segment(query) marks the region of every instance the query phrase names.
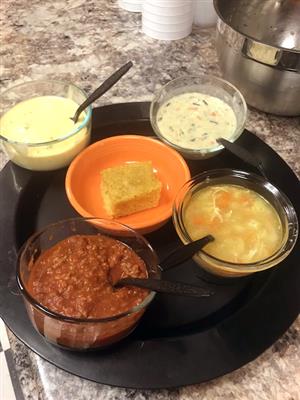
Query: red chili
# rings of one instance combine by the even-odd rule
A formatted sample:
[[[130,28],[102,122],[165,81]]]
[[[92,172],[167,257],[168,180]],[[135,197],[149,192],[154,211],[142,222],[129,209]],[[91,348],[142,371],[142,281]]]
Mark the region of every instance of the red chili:
[[[109,279],[109,270],[114,267],[118,268],[123,277],[128,276],[143,278],[147,277],[147,270],[144,261],[130,248],[121,242],[103,235],[75,235],[61,241],[41,254],[32,266],[27,288],[32,297],[50,310],[69,317],[84,318],[102,318],[112,316],[129,310],[143,301],[149,292],[144,289],[133,287],[113,288]]]

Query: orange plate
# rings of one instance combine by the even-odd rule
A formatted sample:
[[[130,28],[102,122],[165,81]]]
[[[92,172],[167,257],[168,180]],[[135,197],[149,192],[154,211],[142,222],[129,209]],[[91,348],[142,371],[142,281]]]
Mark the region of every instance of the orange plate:
[[[73,160],[67,172],[65,186],[68,199],[77,212],[84,217],[97,217],[111,219],[104,209],[100,188],[100,171],[107,168],[129,162],[140,161],[152,161],[154,171],[163,184],[159,206],[123,217],[114,219],[142,233],[148,233],[157,229],[165,223],[171,216],[174,199],[178,191],[185,182],[190,179],[190,171],[185,161],[179,153],[158,140],[143,136],[135,135],[122,135],[101,140],[88,147]]]

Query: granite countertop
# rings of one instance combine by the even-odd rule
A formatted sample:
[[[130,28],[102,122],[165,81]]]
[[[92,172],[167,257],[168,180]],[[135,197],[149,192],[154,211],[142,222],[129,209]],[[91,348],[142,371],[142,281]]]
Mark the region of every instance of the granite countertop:
[[[171,79],[182,75],[205,73],[220,75],[214,44],[214,28],[204,29],[194,28],[190,37],[174,42],[161,42],[142,35],[140,15],[127,12],[118,8],[116,0],[54,0],[50,2],[39,0],[2,0],[0,6],[1,42],[0,91],[19,83],[34,79],[50,78],[71,81],[89,92],[112,72],[128,60],[132,60],[135,66],[115,87],[100,100],[98,105],[129,101],[150,100],[154,91]],[[94,383],[73,376],[48,363],[25,347],[13,334],[9,333],[17,373],[25,399],[66,400],[102,399],[161,400],[169,399],[180,400],[209,399],[254,400],[300,400],[300,317],[274,345],[255,360],[239,370],[211,382],[170,391],[144,391],[120,389]],[[272,146],[300,177],[299,147],[300,143],[300,118],[284,118],[269,115],[250,109],[246,127]],[[0,150],[0,170],[7,160]]]

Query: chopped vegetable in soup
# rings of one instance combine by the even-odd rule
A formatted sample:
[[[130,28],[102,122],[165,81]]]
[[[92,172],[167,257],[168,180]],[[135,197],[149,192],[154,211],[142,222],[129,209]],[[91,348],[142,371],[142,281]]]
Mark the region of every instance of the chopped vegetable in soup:
[[[187,231],[192,239],[195,240],[211,233],[215,238],[215,242],[209,243],[205,248],[205,252],[222,260],[237,263],[252,263],[266,258],[274,254],[279,248],[283,237],[282,227],[279,216],[271,204],[256,192],[237,185],[224,184],[222,185],[214,185],[205,187],[194,194],[184,210],[184,223]]]
[[[219,98],[197,92],[185,93],[175,96],[162,105],[158,111],[157,120],[158,127],[162,135],[170,142],[182,147],[192,149],[203,149],[216,147],[218,144],[215,139],[222,137],[228,139],[232,137],[236,129],[237,124],[236,117],[232,108]]]

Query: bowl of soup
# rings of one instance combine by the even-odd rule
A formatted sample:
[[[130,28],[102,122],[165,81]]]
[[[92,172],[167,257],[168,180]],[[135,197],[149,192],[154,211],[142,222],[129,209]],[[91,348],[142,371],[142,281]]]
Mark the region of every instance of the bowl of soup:
[[[79,106],[87,97],[83,90],[70,83],[61,81],[40,80],[28,82],[12,87],[0,95],[0,139],[3,149],[12,162],[26,169],[39,171],[60,169],[67,166],[78,153],[87,146],[90,140],[91,128],[91,118],[92,110],[89,105],[80,115],[78,120],[75,124],[71,118]]]
[[[17,272],[17,282],[25,304],[28,315],[34,327],[48,342],[67,349],[84,350],[102,348],[119,341],[132,332],[156,294],[146,289],[129,286],[117,288],[113,286],[113,280],[125,277],[150,278],[161,278],[157,255],[145,238],[130,228],[115,221],[93,218],[72,218],[49,225],[29,238],[22,248],[19,256]]]
[[[247,105],[240,91],[227,81],[213,76],[205,75],[192,77],[181,77],[171,81],[161,88],[152,101],[150,109],[150,119],[153,130],[160,139],[181,153],[187,159],[204,159],[217,155],[224,147],[216,141],[221,137],[233,142],[241,135],[244,129],[247,113]]]
[[[234,277],[247,275],[273,267],[285,259],[292,250],[297,240],[298,232],[298,222],[296,213],[290,201],[282,191],[258,175],[242,171],[227,169],[219,169],[205,172],[194,177],[181,188],[175,200],[173,212],[173,220],[176,231],[183,243],[188,243],[208,234],[214,235],[215,240],[207,245],[204,250],[198,252],[194,259],[202,268],[216,275],[227,277]]]

